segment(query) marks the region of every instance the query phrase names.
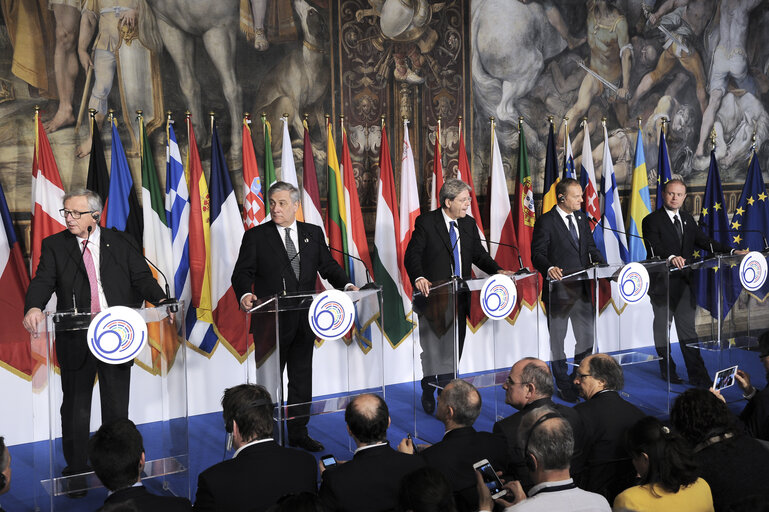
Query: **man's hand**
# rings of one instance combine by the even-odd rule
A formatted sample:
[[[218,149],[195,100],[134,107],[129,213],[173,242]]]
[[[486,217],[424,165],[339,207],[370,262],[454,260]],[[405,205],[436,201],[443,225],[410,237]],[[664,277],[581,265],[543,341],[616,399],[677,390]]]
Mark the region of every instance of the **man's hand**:
[[[751,383],[750,376],[745,371],[738,369],[736,375],[737,384],[742,390],[745,395],[749,395],[754,392],[754,388]]]
[[[429,291],[432,283],[425,278],[418,278],[415,282],[415,286],[425,297],[429,296]]]
[[[682,269],[686,264],[686,259],[681,256],[674,256],[674,257],[670,259],[670,263],[674,266],[680,269]]]
[[[521,502],[527,499],[527,497],[519,481],[515,480],[510,482],[506,482],[503,486],[508,492],[505,496],[505,498],[498,498],[495,502],[506,508]]]
[[[747,250],[736,250],[735,249],[734,254],[739,255],[743,255],[748,254],[749,251]]]
[[[548,270],[548,277],[553,280],[558,280],[562,279],[563,275],[563,272],[561,268],[556,266],[554,266],[549,269]]]
[[[24,317],[23,322],[24,328],[36,338],[39,336],[38,327],[39,324],[44,322],[45,316],[39,308],[33,307],[28,310]]]
[[[248,311],[253,308],[257,301],[257,297],[253,294],[250,293],[243,296],[240,302],[240,306],[243,311]]]
[[[480,471],[476,470],[476,480],[477,484],[476,486],[479,499],[478,506],[478,510],[491,512],[495,506],[491,496],[490,491],[483,480],[483,477]]]
[[[120,17],[119,23],[125,26],[130,29],[133,29],[136,25],[137,16],[137,12],[135,9],[131,9],[123,12]]]
[[[508,276],[514,276],[515,274],[515,272],[511,270],[507,270],[501,269],[496,273],[501,274]]]
[[[399,444],[397,448],[399,452],[406,454],[415,454],[415,449],[412,440],[408,438],[404,438]]]

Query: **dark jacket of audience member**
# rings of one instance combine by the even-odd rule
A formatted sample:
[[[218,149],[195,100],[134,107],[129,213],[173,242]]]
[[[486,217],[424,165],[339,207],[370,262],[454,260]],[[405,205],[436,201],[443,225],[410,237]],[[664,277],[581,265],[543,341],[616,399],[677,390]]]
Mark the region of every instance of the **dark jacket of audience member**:
[[[769,474],[769,452],[761,443],[739,431],[735,426],[735,418],[724,403],[707,390],[701,389],[691,389],[686,391],[677,398],[671,412],[671,421],[674,427],[693,447],[694,458],[700,469],[699,475],[710,485],[716,512],[728,510],[732,503],[753,496],[761,497],[764,501],[769,501],[769,486],[766,479]]]
[[[432,467],[423,467],[405,476],[401,482],[398,500],[398,512],[457,512],[452,490],[448,481],[442,472]]]

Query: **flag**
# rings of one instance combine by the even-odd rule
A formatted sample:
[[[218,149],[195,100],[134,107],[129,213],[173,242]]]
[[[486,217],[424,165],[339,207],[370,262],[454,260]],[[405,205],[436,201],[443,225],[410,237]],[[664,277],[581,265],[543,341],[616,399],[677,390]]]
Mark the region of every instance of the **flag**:
[[[343,217],[345,212],[343,183],[333,138],[331,122],[327,122],[327,162],[328,182],[326,224],[326,230],[333,257],[343,268],[347,267],[343,253],[347,253],[347,244],[345,238],[346,230]]]
[[[111,120],[112,134],[111,169],[109,196],[109,200],[105,209],[106,220],[103,221],[106,228],[114,228],[125,232],[134,237],[137,244],[143,240],[143,220],[132,176],[118,131],[117,122]]]
[[[718,319],[719,301],[722,305],[721,319],[725,318],[729,311],[736,301],[741,289],[738,276],[729,271],[723,272],[716,267],[698,269],[695,273],[694,285],[695,295],[699,306],[709,311],[712,317]],[[710,165],[699,220],[699,228],[711,238],[728,246],[732,246],[727,215],[720,176],[715,154],[715,150],[711,150]],[[709,251],[696,251],[695,257],[703,255]]]
[[[767,200],[766,189],[755,148],[753,149],[744,187],[732,218],[731,229],[739,232],[731,234],[731,244],[738,249],[759,251],[763,249],[769,236],[769,207]],[[762,288],[749,294],[763,302],[769,294],[769,279]]]
[[[186,321],[189,342],[204,354],[210,356],[215,348],[218,340],[213,324],[210,270],[210,198],[206,180],[202,167],[195,138],[193,125],[188,115],[187,119],[189,147],[185,174],[189,176],[190,182],[189,248],[189,260],[191,291],[191,306],[188,310]]]
[[[439,119],[435,134],[435,139],[433,165],[431,184],[430,203],[430,210],[433,210],[441,206],[439,203],[439,196],[440,190],[444,182],[443,176],[442,159],[440,136],[440,121]]]
[[[415,161],[408,132],[408,120],[403,119],[403,140],[400,185],[400,206],[399,213],[395,218],[399,220],[398,225],[399,242],[397,249],[397,259],[400,276],[407,276],[405,265],[405,253],[414,231],[416,218],[420,215],[420,205],[416,173]],[[407,278],[402,280],[402,297],[403,309],[407,316],[411,316],[413,291],[411,281]],[[386,154],[389,162],[389,148]],[[387,215],[385,210],[382,215]]]
[[[557,203],[557,199],[555,190],[559,180],[557,168],[557,158],[555,144],[554,128],[552,122],[550,122],[546,151],[546,155],[543,192],[542,213],[550,211]]]
[[[37,110],[35,116],[35,141],[32,173],[31,224],[30,275],[34,277],[39,262],[42,240],[48,236],[59,232],[66,228],[64,220],[59,213],[63,205],[64,190],[58,169],[47,137]],[[45,360],[45,352],[43,352],[43,360]]]
[[[287,117],[281,117],[283,128],[281,160],[281,171],[282,181],[286,182],[291,184],[299,190],[298,179],[293,154],[293,150],[288,128],[288,121]],[[296,221],[304,221],[303,211],[301,201],[299,207],[296,213]]]
[[[30,336],[23,326],[25,298],[29,282],[29,274],[25,267],[21,250],[13,228],[12,221],[3,190],[0,184],[0,290],[0,308],[3,312],[3,320],[0,324],[0,366],[26,380],[30,380],[37,365],[33,359],[30,342]]]
[[[491,184],[489,192],[490,198],[490,237],[491,245],[490,255],[503,269],[512,269],[519,266],[514,247],[518,247],[505,174],[501,154],[496,136],[494,123],[492,120],[491,129],[491,163],[490,170]]]
[[[373,262],[374,275],[378,284],[382,287],[383,307],[378,323],[384,335],[394,349],[413,331],[414,326],[408,319],[406,315],[402,275],[400,269],[398,243],[401,238],[399,232],[400,223],[395,190],[394,176],[384,122],[382,128],[380,155],[380,173],[378,189],[375,235],[375,248]]]
[[[566,120],[563,121],[566,125],[565,144],[564,162],[562,179],[568,178],[577,179],[575,167],[572,147],[568,130],[568,125]]]
[[[350,282],[359,287],[363,286],[368,283],[368,277],[371,272],[372,266],[368,248],[363,217],[360,205],[348,143],[346,130],[342,127],[343,138],[342,147],[342,169],[344,188],[345,220],[347,247],[350,256],[345,258]],[[356,317],[353,332],[353,337],[365,353],[372,348],[370,327],[376,318],[378,313],[370,301],[359,301],[356,305]]]
[[[152,273],[163,288],[169,276],[173,277],[172,244],[172,237],[166,214],[163,196],[142,117],[140,116],[139,121],[141,160],[143,235],[144,255],[162,271],[166,278],[157,275],[156,269],[152,268]],[[140,365],[155,375],[160,374],[164,366],[172,364],[178,345],[174,326],[167,322],[151,322],[147,324],[148,330],[149,349],[144,350],[137,358]],[[168,288],[170,294],[170,282]]]
[[[582,163],[580,180],[583,188],[583,207],[588,219],[590,226],[592,232],[600,218],[600,208],[598,194],[598,189],[595,176],[588,122],[583,122],[584,137],[582,153]]]
[[[612,264],[622,264],[628,261],[628,253],[627,238],[623,231],[625,225],[621,209],[618,186],[617,186],[609,144],[607,129],[604,122],[603,129],[604,138],[603,165],[601,184],[601,192],[604,208],[600,229],[594,230],[594,238],[607,263]]]
[[[243,205],[243,217],[245,229],[249,229],[261,223],[265,220],[267,209],[265,203],[265,196],[266,192],[262,186],[252,138],[251,136],[250,119],[245,117],[243,121],[242,133],[243,185],[243,190],[244,194]]]
[[[513,204],[513,215],[518,251],[524,267],[533,268],[531,257],[531,247],[533,228],[535,221],[535,209],[531,175],[530,175],[526,141],[522,123],[519,123],[519,139],[518,176]],[[519,301],[531,309],[536,306],[538,295],[534,280],[531,279],[519,282]],[[552,170],[557,184],[558,178],[556,167],[555,149],[553,144],[552,151]],[[550,128],[550,135],[553,136],[553,127],[551,123]]]
[[[265,196],[271,185],[277,181],[272,151],[271,140],[271,124],[266,120],[266,116],[262,115],[262,120],[264,133],[265,153],[264,178],[264,184]],[[265,203],[266,216],[268,217],[264,220],[269,220],[269,202],[268,199]]]
[[[630,236],[629,241],[629,251],[628,262],[645,261],[647,253],[643,239],[642,221],[651,211],[651,207],[647,173],[642,135],[642,131],[639,126],[637,139],[631,190],[627,232]]]
[[[241,363],[245,360],[247,353],[247,333],[246,314],[240,309],[239,298],[235,294],[231,282],[231,278],[245,230],[241,224],[238,205],[218,135],[216,124],[214,122],[212,137],[210,207],[210,270],[211,304],[214,324],[219,338]]]
[[[110,185],[110,181],[105,158],[103,144],[97,124],[94,118],[91,119],[92,131],[92,148],[90,153],[86,184],[87,189],[97,193],[102,200],[105,212],[108,205],[108,197]],[[102,215],[99,222],[102,227],[105,227],[106,215]]]
[[[305,222],[319,226],[323,233],[324,242],[327,241],[326,231],[323,220],[317,176],[309,130],[306,119],[303,122],[304,129],[303,152],[303,177],[302,200]],[[316,290],[321,291],[334,288],[330,284],[318,274],[316,281]]]
[[[672,178],[671,170],[663,122],[663,124],[660,130],[658,162],[657,164],[658,168],[657,185],[656,208],[657,209],[663,208],[664,202],[663,193],[665,184]]]

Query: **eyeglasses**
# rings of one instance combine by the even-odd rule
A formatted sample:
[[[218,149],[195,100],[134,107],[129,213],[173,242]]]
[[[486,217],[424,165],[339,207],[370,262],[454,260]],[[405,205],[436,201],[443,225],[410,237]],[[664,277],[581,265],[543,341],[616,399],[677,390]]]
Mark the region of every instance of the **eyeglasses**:
[[[93,210],[81,212],[76,210],[68,210],[63,208],[59,210],[60,215],[65,219],[68,215],[77,220],[84,214],[92,214],[96,212]]]
[[[575,379],[580,379],[580,380],[584,379],[588,377],[592,377],[592,375],[593,374],[576,372],[575,375]]]
[[[517,383],[514,381],[508,376],[505,381],[505,384],[508,386],[513,386],[517,384],[522,385],[528,384],[528,382],[519,382]]]

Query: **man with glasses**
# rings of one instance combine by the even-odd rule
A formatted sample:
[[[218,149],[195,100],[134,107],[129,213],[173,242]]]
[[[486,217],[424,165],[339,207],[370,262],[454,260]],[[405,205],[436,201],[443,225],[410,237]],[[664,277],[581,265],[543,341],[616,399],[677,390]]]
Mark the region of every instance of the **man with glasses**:
[[[604,495],[611,503],[617,494],[634,484],[636,472],[624,446],[625,431],[646,415],[642,411],[622,398],[618,392],[624,387],[624,378],[621,366],[608,354],[596,354],[587,357],[582,361],[574,376],[574,383],[580,389],[580,394],[586,401],[578,404],[574,407],[583,422],[584,458],[585,470],[578,482],[582,489]]]
[[[45,238],[42,242],[40,261],[26,294],[24,326],[34,337],[39,336],[45,317],[42,311],[55,292],[57,300],[57,311],[97,312],[112,306],[140,307],[145,300],[156,304],[166,297],[132,238],[119,231],[102,229],[98,225],[103,203],[96,193],[85,189],[76,189],[65,195],[60,213],[65,218],[66,230]],[[88,349],[85,330],[56,330],[56,356],[61,370],[62,390],[61,420],[62,424],[62,450],[67,465],[61,473],[66,476],[88,471],[86,451],[89,435],[91,403],[94,378],[98,374],[103,424],[128,416],[131,362],[118,365],[107,364],[95,358]]]
[[[532,357],[526,357],[514,364],[503,386],[505,393],[505,402],[519,411],[495,423],[493,429],[493,433],[504,436],[507,441],[509,463],[505,471],[507,479],[519,480],[526,491],[534,484],[526,466],[524,448],[519,442],[519,430],[522,419],[529,411],[541,407],[547,407],[555,410],[571,424],[574,437],[574,448],[570,468],[572,477],[576,478],[581,470],[582,440],[582,423],[576,411],[569,407],[552,401],[554,390],[552,375],[546,362]]]

